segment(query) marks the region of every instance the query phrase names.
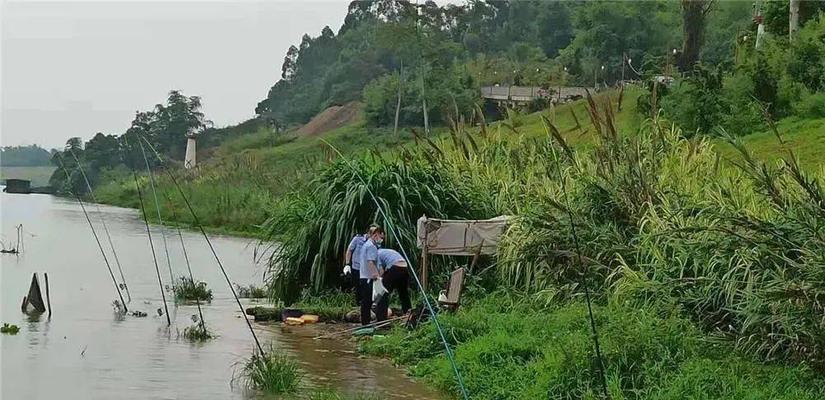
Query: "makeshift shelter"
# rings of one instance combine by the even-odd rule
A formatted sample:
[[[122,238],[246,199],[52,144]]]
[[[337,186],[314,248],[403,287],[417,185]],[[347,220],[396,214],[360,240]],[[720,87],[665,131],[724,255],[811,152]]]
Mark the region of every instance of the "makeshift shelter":
[[[428,268],[427,259],[429,254],[460,256],[474,256],[495,254],[502,236],[506,229],[511,218],[507,216],[501,216],[485,220],[456,220],[434,219],[423,216],[417,220],[417,246],[422,249],[421,270],[422,285],[426,290],[428,274]]]

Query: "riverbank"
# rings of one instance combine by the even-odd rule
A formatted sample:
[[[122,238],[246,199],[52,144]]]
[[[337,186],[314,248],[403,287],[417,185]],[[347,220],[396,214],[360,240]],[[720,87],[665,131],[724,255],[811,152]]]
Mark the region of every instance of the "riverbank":
[[[672,308],[644,307],[614,300],[605,305],[596,305],[593,310],[599,337],[609,395],[611,399],[758,399],[813,400],[825,397],[825,379],[806,366],[792,366],[779,363],[764,364],[740,354],[716,338],[702,334],[695,324],[681,317]],[[592,399],[601,398],[602,389],[585,305],[577,301],[562,306],[538,297],[501,291],[474,300],[454,314],[442,313],[440,318],[467,391],[472,399],[532,399],[547,398]],[[461,395],[452,367],[445,356],[438,334],[431,322],[411,332],[400,326],[380,336],[360,340],[359,350],[364,354],[391,358],[399,365],[406,367],[410,374],[457,398]]]

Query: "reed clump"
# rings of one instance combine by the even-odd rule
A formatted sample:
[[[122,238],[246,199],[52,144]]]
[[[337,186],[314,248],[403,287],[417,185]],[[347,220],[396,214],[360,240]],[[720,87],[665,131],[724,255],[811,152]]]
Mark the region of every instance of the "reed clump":
[[[265,354],[256,353],[243,363],[238,377],[245,387],[249,390],[267,395],[290,394],[296,391],[302,378],[302,373],[297,362],[293,359],[270,346]]]
[[[179,301],[211,301],[213,297],[211,290],[207,288],[207,283],[201,281],[195,282],[189,277],[181,276],[174,288],[175,298]]]

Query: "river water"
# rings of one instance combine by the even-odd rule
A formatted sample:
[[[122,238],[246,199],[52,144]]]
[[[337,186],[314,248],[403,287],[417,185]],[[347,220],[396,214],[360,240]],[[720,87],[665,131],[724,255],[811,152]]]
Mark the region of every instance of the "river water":
[[[182,232],[196,280],[206,281],[215,298],[204,309],[205,322],[219,337],[202,344],[193,344],[179,336],[192,323],[192,315],[197,313],[195,306],[169,304],[172,327],[155,311],[163,306],[144,225],[136,210],[100,206],[112,236],[131,294],[130,310],[146,311],[148,318],[115,315],[111,304],[118,297],[83,213],[76,201],[45,195],[22,195],[2,193],[0,207],[1,238],[7,247],[15,241],[17,224],[23,224],[24,250],[20,255],[0,254],[0,320],[20,326],[18,335],[0,335],[0,399],[242,399],[255,397],[231,382],[238,363],[252,353],[254,344],[242,316],[202,236],[193,232]],[[387,399],[437,399],[437,395],[415,382],[384,360],[359,358],[348,341],[311,339],[318,334],[333,329],[345,329],[346,325],[288,327],[254,324],[261,341],[297,358],[305,374],[303,385],[308,388],[329,387],[348,393],[370,392]],[[233,283],[261,285],[263,268],[253,262],[254,240],[215,235],[210,237]],[[37,272],[42,286],[44,272],[49,274],[52,316],[28,317],[20,311],[21,298],[27,293],[33,272]],[[183,276],[186,266],[177,233],[166,229],[173,275]],[[159,226],[152,226],[162,279],[168,284],[169,276]],[[93,204],[87,206],[105,247],[106,241]],[[118,270],[109,254],[116,276]]]

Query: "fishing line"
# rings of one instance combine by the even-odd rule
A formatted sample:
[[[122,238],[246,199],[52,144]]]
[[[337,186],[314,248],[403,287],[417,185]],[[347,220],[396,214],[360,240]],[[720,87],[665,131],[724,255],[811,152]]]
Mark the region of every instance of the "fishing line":
[[[82,167],[78,158],[72,149],[69,149],[70,153],[75,161],[78,169],[84,180],[90,196],[95,206],[101,223],[103,227],[117,267],[123,283],[123,288],[127,294],[128,302],[131,303],[131,297],[129,289],[125,279],[121,264],[114,245],[104,217],[88,178],[83,168]]]
[[[151,143],[144,136],[140,135],[138,137],[144,140],[149,147],[153,152],[174,184],[181,196],[193,218],[194,224],[198,227],[217,263],[224,277],[250,331],[256,345],[261,355],[265,354],[263,349],[236,292],[228,275],[216,251],[198,218],[185,193],[167,164]]]
[[[159,263],[158,263],[153,241],[150,227],[146,213],[145,206],[142,193],[135,169],[130,166],[129,167],[131,171],[137,192],[140,206],[150,246],[153,261],[156,271],[157,278],[167,321],[167,326],[171,326],[171,321],[165,296],[165,292],[159,270]],[[129,147],[128,140],[125,135],[123,135],[124,141],[127,147]],[[124,160],[128,166],[129,165],[128,160]]]
[[[77,193],[71,189],[71,176],[63,161],[62,157],[59,152],[56,154],[61,168],[64,172],[67,178],[67,183],[69,188],[69,192],[74,195],[79,204],[90,227],[96,242],[106,265],[109,273],[124,309],[124,312],[128,312],[128,309],[121,292],[110,264],[91,220],[85,207],[84,203],[78,193]]]
[[[392,220],[384,210],[377,198],[367,183],[360,174],[357,168],[333,145],[322,138],[320,140],[337,153],[352,170],[361,183],[363,184],[379,212],[388,223],[388,230],[398,244],[402,254],[410,265],[409,272],[411,272],[416,284],[423,296],[424,302],[433,320],[445,349],[464,399],[469,400],[469,395],[464,385],[462,377],[455,361],[453,353],[446,339],[445,335],[427,294],[424,290],[414,267],[403,246],[399,236],[393,228],[395,226],[392,222]]]
[[[597,359],[602,389],[605,398],[610,398],[608,392],[605,374],[604,364],[601,352],[598,333],[592,308],[590,292],[586,273],[590,268],[584,268],[577,232],[575,228],[574,219],[566,188],[566,182],[561,173],[561,165],[555,148],[551,143],[550,147],[554,160],[564,199],[566,211],[569,221],[571,233],[577,257],[579,268],[583,270],[582,279],[582,285],[584,288],[589,320]],[[542,119],[546,130],[550,131],[546,121]]]
[[[175,279],[171,268],[171,264],[166,236],[165,229],[161,215],[160,207],[155,186],[154,175],[150,167],[142,142],[138,141],[145,163],[150,180],[150,187],[153,195],[159,223],[160,231],[164,247],[168,270],[170,278],[170,284],[172,289],[174,290],[174,285]]]

